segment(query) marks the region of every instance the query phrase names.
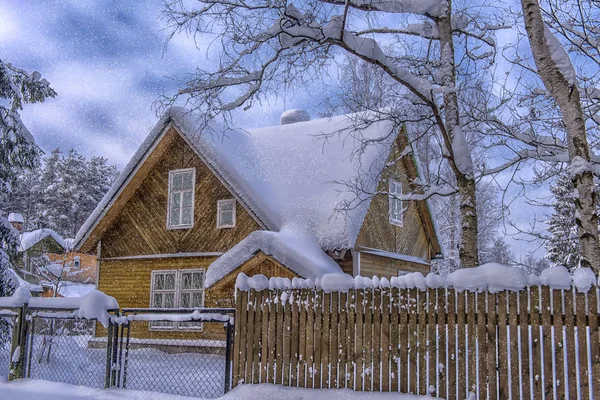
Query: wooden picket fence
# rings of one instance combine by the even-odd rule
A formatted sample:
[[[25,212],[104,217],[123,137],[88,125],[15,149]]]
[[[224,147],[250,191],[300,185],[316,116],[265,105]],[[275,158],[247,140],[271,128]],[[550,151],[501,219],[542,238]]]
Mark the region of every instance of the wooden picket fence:
[[[233,360],[233,383],[270,383],[309,388],[348,388],[360,391],[389,391],[420,394],[449,399],[465,399],[470,394],[479,399],[600,399],[600,374],[598,312],[598,288],[594,287],[587,293],[578,293],[574,290],[554,290],[545,286],[528,288],[520,292],[476,293],[451,289],[352,289],[347,292],[326,293],[319,289],[238,291]]]

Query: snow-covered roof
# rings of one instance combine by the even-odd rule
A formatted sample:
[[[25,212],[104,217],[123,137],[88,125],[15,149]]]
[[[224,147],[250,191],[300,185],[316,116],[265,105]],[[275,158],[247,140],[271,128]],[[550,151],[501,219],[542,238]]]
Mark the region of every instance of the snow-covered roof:
[[[77,283],[69,281],[61,281],[58,288],[58,294],[64,297],[82,297],[86,295],[96,289],[95,284]]]
[[[222,135],[203,134],[198,128],[198,116],[184,109],[173,107],[164,114],[100,203],[81,228],[76,237],[76,249],[82,244],[118,195],[121,188],[134,174],[147,152],[153,148],[171,122],[199,155],[232,190],[266,229],[277,232],[287,227],[300,228],[314,236],[323,249],[352,248],[355,242],[370,203],[369,195],[359,199],[338,183],[359,179],[362,189],[375,191],[380,171],[384,166],[399,129],[390,121],[384,120],[375,122],[364,128],[356,128],[355,114],[243,131],[229,131]],[[353,206],[347,213],[336,212],[336,207],[343,201],[351,201]],[[365,140],[371,143],[361,147]]]
[[[21,233],[20,244],[18,251],[21,252],[29,250],[32,247],[49,236],[53,238],[63,249],[67,248],[63,238],[55,231],[48,228],[44,228],[28,232]]]
[[[280,232],[262,231],[255,231],[251,233],[226,253],[213,262],[209,267],[206,274],[205,287],[210,287],[248,260],[259,251],[271,256],[303,278],[314,279],[328,273],[343,273],[337,263],[323,251],[314,236],[292,231],[286,229]]]

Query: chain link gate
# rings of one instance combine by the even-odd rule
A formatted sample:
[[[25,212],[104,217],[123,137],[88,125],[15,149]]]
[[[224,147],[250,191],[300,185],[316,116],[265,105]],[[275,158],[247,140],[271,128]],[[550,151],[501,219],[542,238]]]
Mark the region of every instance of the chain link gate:
[[[112,334],[111,359],[114,360],[109,379],[110,385],[128,389],[152,391],[195,397],[212,398],[220,397],[231,388],[231,358],[233,347],[233,317],[236,309],[179,309],[122,309],[123,315],[115,320],[118,324],[112,325]]]

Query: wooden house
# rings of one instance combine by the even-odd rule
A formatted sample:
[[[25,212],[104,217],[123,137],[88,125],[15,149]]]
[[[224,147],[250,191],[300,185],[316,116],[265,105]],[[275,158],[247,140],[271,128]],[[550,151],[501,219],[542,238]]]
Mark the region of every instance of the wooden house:
[[[391,121],[381,121],[361,128],[350,115],[327,119],[296,121],[268,128],[211,133],[200,131],[197,117],[183,109],[172,108],[162,117],[109,191],[78,233],[75,246],[77,251],[96,254],[99,266],[98,288],[118,301],[121,307],[232,307],[236,276],[241,272],[277,277],[317,278],[327,273],[341,273],[386,276],[415,271],[429,272],[430,260],[443,252],[428,202],[404,202],[392,196],[408,190],[418,174],[417,164],[411,156],[400,157],[408,139]],[[145,336],[190,338],[189,325],[177,324],[161,327],[153,324]]]

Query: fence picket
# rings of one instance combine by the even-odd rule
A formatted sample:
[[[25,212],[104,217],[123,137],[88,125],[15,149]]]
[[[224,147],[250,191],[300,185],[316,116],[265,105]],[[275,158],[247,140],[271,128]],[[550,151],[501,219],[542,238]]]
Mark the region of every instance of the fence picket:
[[[283,377],[284,363],[283,359],[284,339],[284,332],[285,328],[284,323],[285,305],[283,301],[285,291],[277,290],[275,295],[276,297],[276,310],[277,314],[276,323],[277,328],[276,333],[276,382],[279,384],[283,384]]]
[[[275,369],[276,345],[276,335],[277,329],[276,320],[277,314],[276,310],[277,304],[277,291],[273,290],[269,291],[268,316],[269,324],[267,341],[268,359],[267,371],[268,383],[275,383]]]
[[[261,339],[261,343],[259,351],[260,367],[260,376],[259,383],[267,383],[268,365],[268,352],[265,350],[268,349],[268,333],[269,325],[268,310],[269,304],[267,300],[269,299],[269,291],[265,290],[261,293],[262,299],[259,309],[261,316],[261,323],[262,321],[261,332],[262,336]]]
[[[381,288],[375,288],[373,292],[372,319],[373,328],[372,329],[372,346],[373,350],[372,355],[373,360],[372,373],[372,379],[373,391],[380,392],[381,384],[381,316],[382,312],[381,307]]]
[[[593,389],[593,398],[600,398],[600,347],[599,349],[600,342],[599,337],[600,333],[598,327],[598,300],[597,287],[592,287],[588,293],[589,320],[590,332],[591,363],[592,367],[592,380],[591,384]]]
[[[487,293],[487,307],[488,311],[487,334],[488,345],[487,360],[488,382],[489,385],[488,398],[491,399],[497,398],[498,388],[497,381],[498,383],[498,371],[496,359],[497,351],[497,312],[496,314],[497,306],[497,294],[491,293]]]
[[[400,354],[399,391],[402,393],[408,393],[408,368],[409,344],[408,319],[409,305],[410,301],[408,295],[408,290],[402,288],[399,292],[400,323],[399,330],[399,338]]]
[[[331,308],[331,293],[323,293],[323,311],[322,316],[323,320],[322,325],[322,353],[321,357],[322,371],[322,379],[321,388],[330,388],[330,356],[329,345],[331,334],[330,336]]]
[[[531,399],[531,383],[530,360],[529,353],[530,355],[529,324],[528,294],[527,290],[522,290],[519,294],[520,341],[521,349],[520,357],[521,363],[521,376],[523,399]]]
[[[390,352],[390,293],[389,288],[382,288],[381,293],[381,312],[382,316],[381,329],[381,384],[381,391],[386,392],[390,390],[390,360],[389,358]]]
[[[416,393],[418,393],[418,385],[417,387],[418,377],[417,361],[418,359],[417,346],[418,336],[416,319],[417,315],[417,293],[418,289],[408,289],[409,310],[408,317],[409,317],[408,348],[409,357],[408,362],[409,384],[409,391]]]
[[[588,345],[587,340],[587,327],[586,320],[587,316],[586,301],[586,293],[576,293],[576,308],[577,338],[579,353],[578,352],[579,360],[579,369],[578,386],[580,390],[582,400],[586,400],[590,398],[589,389],[588,364],[587,349]]]
[[[308,294],[306,289],[302,289],[299,291],[298,306],[298,312],[299,316],[298,325],[298,387],[306,387],[306,346],[308,332],[306,323],[307,319],[307,296]]]
[[[520,358],[519,351],[519,347],[517,322],[517,301],[518,293],[512,291],[508,293],[508,310],[510,341],[509,339],[510,361],[511,393],[513,399],[521,398],[520,386],[519,363]]]
[[[448,399],[457,399],[457,379],[456,374],[457,370],[456,339],[456,318],[455,295],[455,290],[448,290],[447,299],[447,326],[448,324],[447,341],[448,360],[447,371],[448,391],[447,395]]]
[[[467,292],[466,295],[467,313],[468,311],[467,317],[468,331],[467,335],[468,341],[468,356],[466,358],[468,369],[468,378],[467,393],[471,392],[475,394],[478,393],[477,386],[477,361],[476,338],[476,324],[475,320],[476,294],[473,292]]]
[[[283,359],[282,363],[283,373],[283,386],[290,386],[291,376],[291,367],[290,363],[291,359],[291,351],[292,341],[291,337],[292,321],[291,322],[293,297],[291,291],[285,291],[282,295],[283,309],[284,313],[283,338]]]
[[[487,294],[482,292],[480,293],[476,293],[477,309],[477,343],[478,355],[477,359],[478,371],[478,377],[477,381],[478,387],[477,395],[479,400],[482,400],[488,398],[487,393],[487,363],[488,341],[486,336],[487,298]]]
[[[356,338],[355,353],[355,390],[363,390],[364,374],[364,349],[363,342],[364,320],[365,296],[365,289],[356,289],[356,300],[355,304],[356,314],[356,330],[355,334]]]
[[[567,360],[566,362],[568,374],[568,398],[577,398],[578,387],[576,379],[575,345],[574,320],[574,310],[573,291],[570,289],[564,291],[565,321]]]
[[[306,387],[313,388],[314,386],[314,354],[315,320],[315,296],[316,292],[312,290],[308,290],[307,293],[305,306],[307,311],[306,324],[304,331],[306,335],[305,359],[306,371]]]
[[[461,292],[456,294],[457,302],[456,312],[457,314],[457,333],[458,337],[457,342],[458,348],[456,352],[458,371],[457,375],[458,393],[458,399],[466,399],[467,373],[467,360],[468,362],[467,354],[465,350],[467,346],[465,317],[466,305],[465,298],[466,292]]]
[[[347,371],[347,375],[345,378],[345,387],[356,390],[355,382],[356,382],[355,374],[356,368],[355,363],[357,350],[355,346],[356,336],[356,326],[357,292],[355,289],[351,289],[348,294],[347,320],[348,322],[346,333],[346,356],[345,360]]]
[[[373,303],[374,289],[365,289],[365,302],[364,319],[365,321],[363,337],[364,349],[364,367],[363,371],[364,379],[364,391],[372,391],[372,369],[373,367],[372,362],[373,344],[372,337]]]
[[[335,292],[331,294],[331,313],[330,336],[329,362],[330,364],[330,388],[339,388],[338,376],[339,346],[338,326],[339,308],[339,292]]]
[[[418,393],[424,395],[428,393],[427,386],[427,355],[426,351],[427,343],[427,332],[426,328],[427,310],[427,291],[418,291],[418,310],[417,314],[418,322],[418,336],[417,340],[419,360],[418,358],[419,366],[418,364],[419,389]]]
[[[542,391],[541,373],[542,375],[541,366],[541,354],[540,331],[540,320],[539,297],[539,287],[535,286],[530,288],[530,308],[531,330],[531,334],[530,338],[531,342],[532,369],[533,387],[533,399],[542,399]]]
[[[427,344],[426,349],[427,353],[428,371],[427,394],[434,396],[437,392],[437,365],[436,327],[437,323],[436,319],[437,311],[437,296],[436,289],[429,288],[427,292]]]
[[[559,400],[565,398],[564,360],[563,322],[562,319],[563,314],[562,301],[562,290],[552,290],[552,313],[553,317],[554,339],[555,368],[556,374],[555,378],[556,392],[556,396]]]
[[[399,307],[400,303],[399,292],[398,288],[391,288],[390,295],[390,311],[391,315],[390,332],[390,369],[391,385],[390,389],[392,392],[396,392],[400,389],[398,383],[400,378],[399,375],[399,368],[400,364],[399,359],[400,354],[399,349],[399,331],[398,329],[400,308]]]
[[[242,325],[242,319],[245,313],[244,304],[247,304],[247,293],[242,291],[237,291],[236,296],[239,300],[236,301],[236,315],[238,319],[235,324],[235,339],[233,356],[232,385],[233,387],[237,386],[240,380],[241,362],[246,359],[240,354],[245,347],[245,341],[246,335],[242,335],[242,327],[245,327],[245,323]],[[246,297],[246,301],[244,303],[243,297]],[[244,342],[241,341],[243,337]],[[244,346],[241,346],[243,342]]]
[[[509,384],[508,358],[507,323],[507,307],[506,303],[507,299],[507,291],[503,291],[497,294],[498,310],[498,353],[499,389],[499,399],[509,399]]]
[[[554,381],[553,374],[554,366],[553,368],[552,345],[550,311],[551,300],[550,295],[550,288],[547,286],[543,286],[541,290],[541,303],[542,325],[542,342],[543,358],[544,364],[542,369],[542,373],[544,385],[544,391],[548,399],[553,397],[554,390],[553,385]]]
[[[346,328],[348,323],[347,319],[348,315],[348,306],[347,302],[348,294],[347,292],[341,292],[339,295],[339,308],[340,310],[338,318],[339,333],[338,356],[338,387],[343,388],[347,387],[346,372],[347,346]]]
[[[322,349],[324,345],[322,328],[323,320],[323,293],[319,291],[315,291],[315,311],[314,332],[315,336],[314,345],[314,352],[313,375],[314,388],[322,388],[322,375],[323,368],[321,359]]]
[[[290,297],[291,307],[291,318],[290,331],[291,340],[289,368],[290,372],[290,386],[297,388],[299,347],[300,334],[299,329],[299,307],[301,292],[297,291],[291,291]]]
[[[438,357],[438,371],[439,383],[437,389],[437,396],[443,398],[448,398],[447,383],[447,379],[446,379],[449,366],[447,347],[447,302],[446,298],[447,290],[446,288],[437,289],[437,298],[438,308],[437,312],[438,318],[438,335],[437,339]]]

